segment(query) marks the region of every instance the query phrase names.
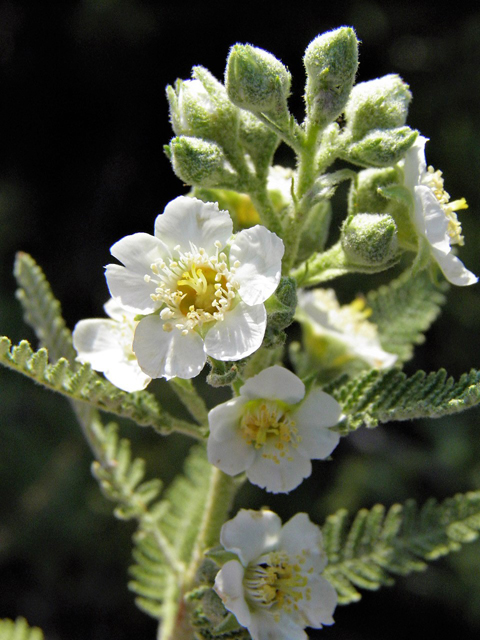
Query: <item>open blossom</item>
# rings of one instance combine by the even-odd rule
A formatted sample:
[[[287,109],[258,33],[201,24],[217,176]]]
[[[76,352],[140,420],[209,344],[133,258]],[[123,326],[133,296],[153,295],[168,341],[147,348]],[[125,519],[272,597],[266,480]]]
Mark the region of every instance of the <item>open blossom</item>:
[[[208,356],[225,361],[242,359],[259,348],[264,337],[266,322],[265,300],[273,294],[279,282],[284,244],[274,233],[258,225],[232,236],[233,224],[228,212],[219,210],[215,203],[205,203],[194,198],[179,197],[168,204],[164,212],[155,219],[155,237],[145,233],[137,233],[122,239],[112,246],[110,253],[125,265],[108,265],[105,271],[110,293],[143,315],[135,331],[133,350],[143,371],[152,378],[165,377],[192,378],[201,371]]]
[[[78,354],[77,359],[83,363],[89,363],[95,371],[103,372],[109,381],[124,391],[131,392],[144,389],[152,379],[141,370],[132,349],[135,328],[138,323],[134,319],[136,312],[132,309],[125,307],[116,299],[111,299],[103,306],[110,319],[85,319],[78,322],[73,332],[73,343]]]
[[[332,289],[298,290],[298,306],[295,318],[302,324],[304,331],[309,354],[314,357],[317,351],[319,360],[323,360],[326,366],[336,367],[353,359],[359,359],[372,368],[382,369],[392,367],[396,361],[397,356],[384,350],[381,346],[376,325],[368,321],[364,303],[359,299],[348,305],[340,305]]]
[[[410,190],[414,197],[414,205],[413,222],[417,231],[429,244],[431,253],[448,281],[453,284],[463,286],[474,284],[478,280],[451,251],[451,244],[464,245],[461,227],[456,215],[456,210],[468,208],[464,198],[450,202],[450,195],[445,192],[442,173],[426,166],[425,153],[425,145],[428,139],[419,135],[415,143],[406,154],[404,162],[405,186]]]
[[[226,562],[216,577],[214,589],[222,600],[226,608],[234,614],[240,624],[247,628],[253,640],[308,640],[304,627],[320,628],[334,623],[332,615],[337,603],[337,595],[333,586],[320,575],[327,563],[320,529],[312,523],[306,513],[298,513],[283,526],[279,517],[270,510],[255,511],[242,509],[234,518],[223,525],[220,540],[225,549],[237,555],[239,559]]]
[[[230,476],[245,471],[249,481],[273,493],[288,492],[297,487],[312,471],[311,459],[323,459],[329,456],[338,444],[340,435],[328,428],[337,424],[341,418],[341,407],[333,397],[318,389],[313,389],[305,399],[305,385],[295,374],[279,366],[273,366],[252,377],[241,387],[239,396],[217,406],[209,412],[210,433],[207,444],[208,460]]]

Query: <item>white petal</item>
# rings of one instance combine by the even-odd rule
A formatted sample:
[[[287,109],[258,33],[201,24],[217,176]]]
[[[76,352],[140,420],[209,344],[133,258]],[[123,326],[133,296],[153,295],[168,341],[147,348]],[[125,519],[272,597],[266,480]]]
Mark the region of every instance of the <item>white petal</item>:
[[[414,187],[419,184],[421,177],[426,173],[425,145],[428,139],[422,136],[418,136],[414,144],[407,152],[405,156],[404,167],[404,183],[413,193]]]
[[[308,636],[299,625],[294,622],[290,616],[282,611],[278,620],[274,618],[273,614],[267,610],[256,609],[251,612],[251,621],[248,627],[252,640],[308,640]]]
[[[159,238],[172,250],[178,245],[184,250],[190,250],[190,242],[198,248],[203,248],[209,253],[215,252],[215,242],[219,241],[223,248],[233,233],[233,224],[228,212],[219,210],[217,203],[206,203],[195,198],[180,196],[168,204],[163,213],[156,218],[155,225],[155,236]]]
[[[273,294],[279,283],[281,272],[281,263],[284,252],[284,245],[282,240],[274,233],[262,226],[257,225],[251,228],[242,231],[236,235],[230,251],[230,264],[233,265],[238,260],[240,264],[235,273],[235,278],[240,283],[239,293],[242,299],[249,305],[253,305],[263,302]]]
[[[256,456],[254,461],[247,471],[247,477],[251,483],[263,488],[267,491],[273,493],[286,493],[296,488],[301,483],[303,479],[311,475],[312,466],[309,458],[303,455],[293,448],[289,449],[287,454],[283,458],[279,457],[278,450],[267,442],[261,449],[256,451]],[[276,456],[277,461],[274,461],[270,456]],[[265,455],[269,456],[267,458],[263,457]]]
[[[128,306],[121,304],[120,299],[116,298],[111,298],[104,304],[104,309],[107,315],[118,322],[124,322],[125,318],[129,321],[134,322],[134,318],[138,312],[137,310]]]
[[[78,322],[72,334],[73,344],[78,354],[78,360],[83,363],[90,363],[94,370],[102,372],[119,362],[123,359],[123,348],[120,343],[117,323],[113,320],[101,319],[85,319]]]
[[[303,551],[307,551],[308,555],[314,555],[319,557],[320,561],[315,562],[315,567],[318,572],[322,571],[328,562],[323,547],[322,534],[320,528],[312,522],[307,513],[298,513],[282,526],[279,543],[279,548],[288,552],[290,556],[295,556]]]
[[[229,475],[235,475],[247,469],[250,465],[255,455],[255,450],[253,446],[248,444],[242,436],[240,430],[240,420],[243,413],[243,408],[247,400],[237,397],[228,402],[218,405],[209,412],[209,420],[210,432],[207,444],[207,453],[209,462]]]
[[[266,323],[266,312],[263,304],[248,306],[241,300],[233,309],[225,313],[224,320],[216,322],[214,326],[209,330],[205,338],[205,350],[208,355],[219,360],[238,360],[251,354],[260,347],[265,333]]]
[[[351,340],[347,341],[353,354],[355,354],[362,359],[373,368],[381,369],[392,367],[395,363],[398,356],[383,350],[378,340],[361,336],[352,336]]]
[[[111,254],[121,262],[127,269],[143,276],[145,273],[151,273],[150,269],[150,265],[160,259],[164,259],[168,254],[168,250],[164,243],[150,234],[144,233],[138,233],[124,237],[113,245],[110,250]]]
[[[477,283],[478,279],[473,273],[466,268],[459,258],[455,256],[452,252],[445,254],[432,247],[432,253],[447,280],[453,284],[459,286],[466,286]]]
[[[226,608],[234,614],[240,624],[246,627],[250,624],[251,618],[250,611],[244,597],[243,579],[244,575],[244,569],[240,563],[236,560],[232,560],[227,562],[217,574],[215,579],[214,590],[222,600]]]
[[[199,335],[193,332],[183,335],[177,328],[168,332],[163,330],[163,322],[158,315],[148,316],[140,321],[136,329],[133,345],[133,350],[143,371],[152,378],[164,377],[168,379],[174,377],[191,378],[199,374],[205,363],[206,358],[203,346],[203,342]]]
[[[308,426],[315,427],[328,427],[335,426],[339,421],[341,417],[341,407],[337,401],[330,395],[315,387],[308,395],[305,400],[295,412],[295,422],[303,428]]]
[[[333,397],[318,389],[313,389],[301,406],[292,414],[292,418],[295,422],[301,439],[298,444],[298,451],[312,459],[323,459],[329,456],[339,443],[341,435],[327,428],[337,424],[341,417],[341,407]]]
[[[152,379],[142,371],[135,360],[126,361],[118,363],[104,372],[105,377],[117,387],[127,392],[133,392],[142,390],[146,388]]]
[[[225,440],[221,442],[210,436],[207,443],[207,453],[209,462],[216,467],[225,473],[232,476],[236,475],[246,470],[251,464],[255,456],[255,450],[253,446],[246,443],[238,432],[231,440]]]
[[[220,404],[210,410],[208,415],[210,434],[215,440],[220,442],[232,438],[232,431],[237,432],[240,421],[244,411],[244,407],[248,400],[241,397],[235,397],[228,401]]]
[[[238,556],[245,567],[263,554],[275,549],[277,544],[282,525],[279,516],[271,511],[267,510],[258,511],[241,509],[234,518],[226,522],[222,527],[220,535],[220,542],[225,549],[234,553]]]
[[[304,398],[305,392],[305,387],[302,381],[294,374],[285,368],[276,365],[263,370],[258,374],[248,379],[245,384],[241,387],[240,395],[250,399],[280,400],[289,404],[295,404],[299,402]]]
[[[450,240],[448,234],[448,219],[443,209],[431,189],[425,185],[415,186],[415,225],[420,234],[424,235],[432,246],[447,253],[450,249]]]
[[[110,292],[113,297],[118,297],[122,303],[131,307],[143,313],[152,313],[155,309],[155,305],[152,301],[151,294],[155,293],[156,285],[152,282],[147,283],[144,279],[146,272],[142,275],[129,270],[119,265],[112,264],[107,265],[105,274]]]
[[[324,625],[330,625],[335,622],[332,616],[338,601],[338,597],[335,588],[324,578],[318,575],[310,576],[308,584],[311,596],[308,600],[303,598],[298,604],[308,621],[308,626],[315,628],[320,628]]]

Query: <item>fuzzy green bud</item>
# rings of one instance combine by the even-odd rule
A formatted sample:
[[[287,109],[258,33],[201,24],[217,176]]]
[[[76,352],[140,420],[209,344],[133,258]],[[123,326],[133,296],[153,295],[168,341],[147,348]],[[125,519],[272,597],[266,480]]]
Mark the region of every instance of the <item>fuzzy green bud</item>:
[[[405,124],[408,113],[408,109],[412,96],[407,84],[396,74],[390,74],[381,78],[357,84],[353,89],[345,109],[345,116],[347,127],[351,132],[353,140],[360,140],[370,131],[374,129],[388,129],[400,127]]]
[[[355,164],[366,167],[385,167],[394,164],[400,160],[414,143],[419,132],[408,127],[400,127],[386,130],[377,129],[373,130],[359,141],[348,145],[345,150],[341,153],[341,157]]]
[[[171,161],[174,172],[185,184],[208,187],[234,187],[236,183],[236,174],[229,168],[222,150],[218,145],[198,138],[184,136],[180,136],[171,140],[170,144],[164,149]]]
[[[268,114],[273,120],[281,120],[288,116],[287,100],[290,92],[291,76],[286,67],[276,58],[271,54],[261,49],[248,45],[236,44],[231,48],[227,63],[225,74],[225,84],[229,98],[237,106],[252,112]]]
[[[386,214],[373,214],[361,213],[354,216],[350,216],[344,223],[341,230],[341,244],[348,261],[358,266],[380,266],[388,263],[393,260],[398,250],[397,229],[395,222],[391,216]]]
[[[390,213],[391,200],[382,195],[381,189],[402,183],[403,179],[402,173],[400,169],[396,167],[389,167],[380,169],[372,168],[359,171],[356,178],[352,183],[349,194],[349,214],[356,214],[361,212],[374,213]]]
[[[306,50],[304,60],[307,76],[306,90],[305,94],[307,117],[309,123],[323,128],[329,124],[341,114],[346,104],[353,86],[358,65],[358,43],[354,30],[346,26],[319,36],[312,41]]]
[[[201,67],[194,67],[192,74],[193,78],[185,81],[177,80],[174,87],[167,86],[167,96],[170,108],[170,118],[174,132],[178,135],[193,136],[216,142],[228,148],[237,137],[238,131],[238,109],[229,101],[225,88],[208,70]]]
[[[408,200],[412,198],[402,185],[403,181],[403,173],[399,167],[390,167],[382,169],[368,169],[358,172],[356,181],[352,185],[349,195],[349,214],[355,214],[360,212],[387,213],[392,216],[396,223],[399,246],[409,250],[417,250],[417,233],[411,219],[410,209],[412,205]],[[402,195],[406,197],[397,197]]]

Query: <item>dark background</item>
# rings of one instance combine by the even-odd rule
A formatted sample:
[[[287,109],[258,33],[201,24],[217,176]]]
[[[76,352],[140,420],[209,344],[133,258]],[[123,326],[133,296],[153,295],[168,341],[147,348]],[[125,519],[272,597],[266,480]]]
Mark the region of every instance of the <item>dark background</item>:
[[[296,2],[289,8],[275,1],[223,3],[139,0],[86,0],[55,2],[0,1],[0,70],[4,112],[0,156],[0,332],[15,340],[33,339],[14,298],[13,261],[17,249],[31,253],[45,271],[71,328],[82,317],[100,316],[108,295],[102,267],[110,261],[109,247],[122,236],[139,231],[152,232],[154,219],[168,201],[186,190],[172,172],[161,147],[171,139],[164,85],[189,76],[192,65],[202,64],[221,79],[229,47],[236,42],[248,42],[272,52],[288,66],[293,75],[292,111],[302,119],[303,50],[318,33],[346,24],[354,26],[362,42],[359,75],[361,81],[396,71],[410,84],[414,97],[408,122],[429,138],[428,161],[445,172],[447,190],[456,198],[466,196],[471,208],[462,217],[467,244],[460,255],[469,268],[479,274],[480,194],[480,10],[466,10],[459,1],[442,10],[427,0],[416,2]],[[23,616],[46,631],[47,640],[101,640],[155,637],[155,623],[137,611],[125,586],[133,526],[115,521],[89,472],[90,454],[64,400],[34,386],[9,371],[0,370],[0,617]],[[421,501],[432,495],[440,498],[480,487],[478,412],[472,411],[449,419],[392,425],[369,432],[364,429],[341,442],[333,464],[316,463],[314,475],[290,496],[271,497],[251,486],[241,490],[237,506],[258,506],[267,503],[285,517],[306,508],[318,522],[343,505],[353,511],[379,501],[388,505],[414,497]],[[362,603],[337,609],[335,626],[321,631],[318,637],[347,640],[437,636],[441,630],[469,640],[480,633],[480,546],[474,544],[447,559],[434,563],[428,572],[398,580],[396,587],[365,595]],[[452,290],[448,307],[407,370],[447,368],[455,376],[479,364],[477,321],[480,305],[477,287]],[[125,423],[123,432],[134,440],[136,453],[148,458],[150,473],[169,481],[189,443],[178,437],[164,439]],[[346,289],[368,290],[372,285],[367,278],[346,282]],[[278,159],[287,163],[292,159],[282,150]]]

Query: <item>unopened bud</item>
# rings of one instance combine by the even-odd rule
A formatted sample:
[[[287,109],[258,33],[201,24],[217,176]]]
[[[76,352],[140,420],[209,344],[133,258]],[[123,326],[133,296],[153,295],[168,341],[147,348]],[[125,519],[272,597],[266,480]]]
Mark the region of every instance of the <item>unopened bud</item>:
[[[308,122],[321,127],[327,126],[341,114],[346,104],[354,82],[358,64],[358,43],[354,30],[346,27],[342,27],[319,36],[312,41],[306,50],[304,60],[307,76],[305,97]]]
[[[378,129],[373,130],[359,141],[348,145],[341,155],[345,159],[355,164],[366,167],[385,167],[394,164],[400,160],[414,143],[419,132],[408,127],[400,127],[398,128],[384,130]]]
[[[177,80],[175,87],[167,86],[167,96],[170,108],[170,118],[174,132],[179,136],[193,136],[216,142],[223,146],[229,146],[236,139],[238,131],[238,110],[229,100],[224,87],[208,70],[201,67],[194,67],[192,80]]]
[[[237,44],[232,47],[228,58],[225,76],[225,84],[229,98],[237,106],[255,113],[267,113],[275,120],[284,118],[288,115],[287,100],[290,92],[291,76],[286,67],[271,54],[261,49],[247,45]]]
[[[388,129],[401,127],[405,124],[408,113],[408,108],[412,97],[407,84],[396,74],[390,74],[381,78],[357,84],[352,90],[345,108],[345,119],[353,139],[357,141],[364,137],[368,132],[374,129]]]
[[[395,257],[398,248],[397,229],[395,222],[391,216],[386,214],[372,214],[362,213],[350,217],[344,222],[341,232],[341,242],[343,250],[347,258],[352,264],[362,266],[380,266],[388,263]]]
[[[165,150],[171,161],[174,172],[183,182],[190,185],[210,187],[235,187],[236,176],[229,167],[222,149],[214,143],[208,142],[198,138],[183,136],[173,138]]]

